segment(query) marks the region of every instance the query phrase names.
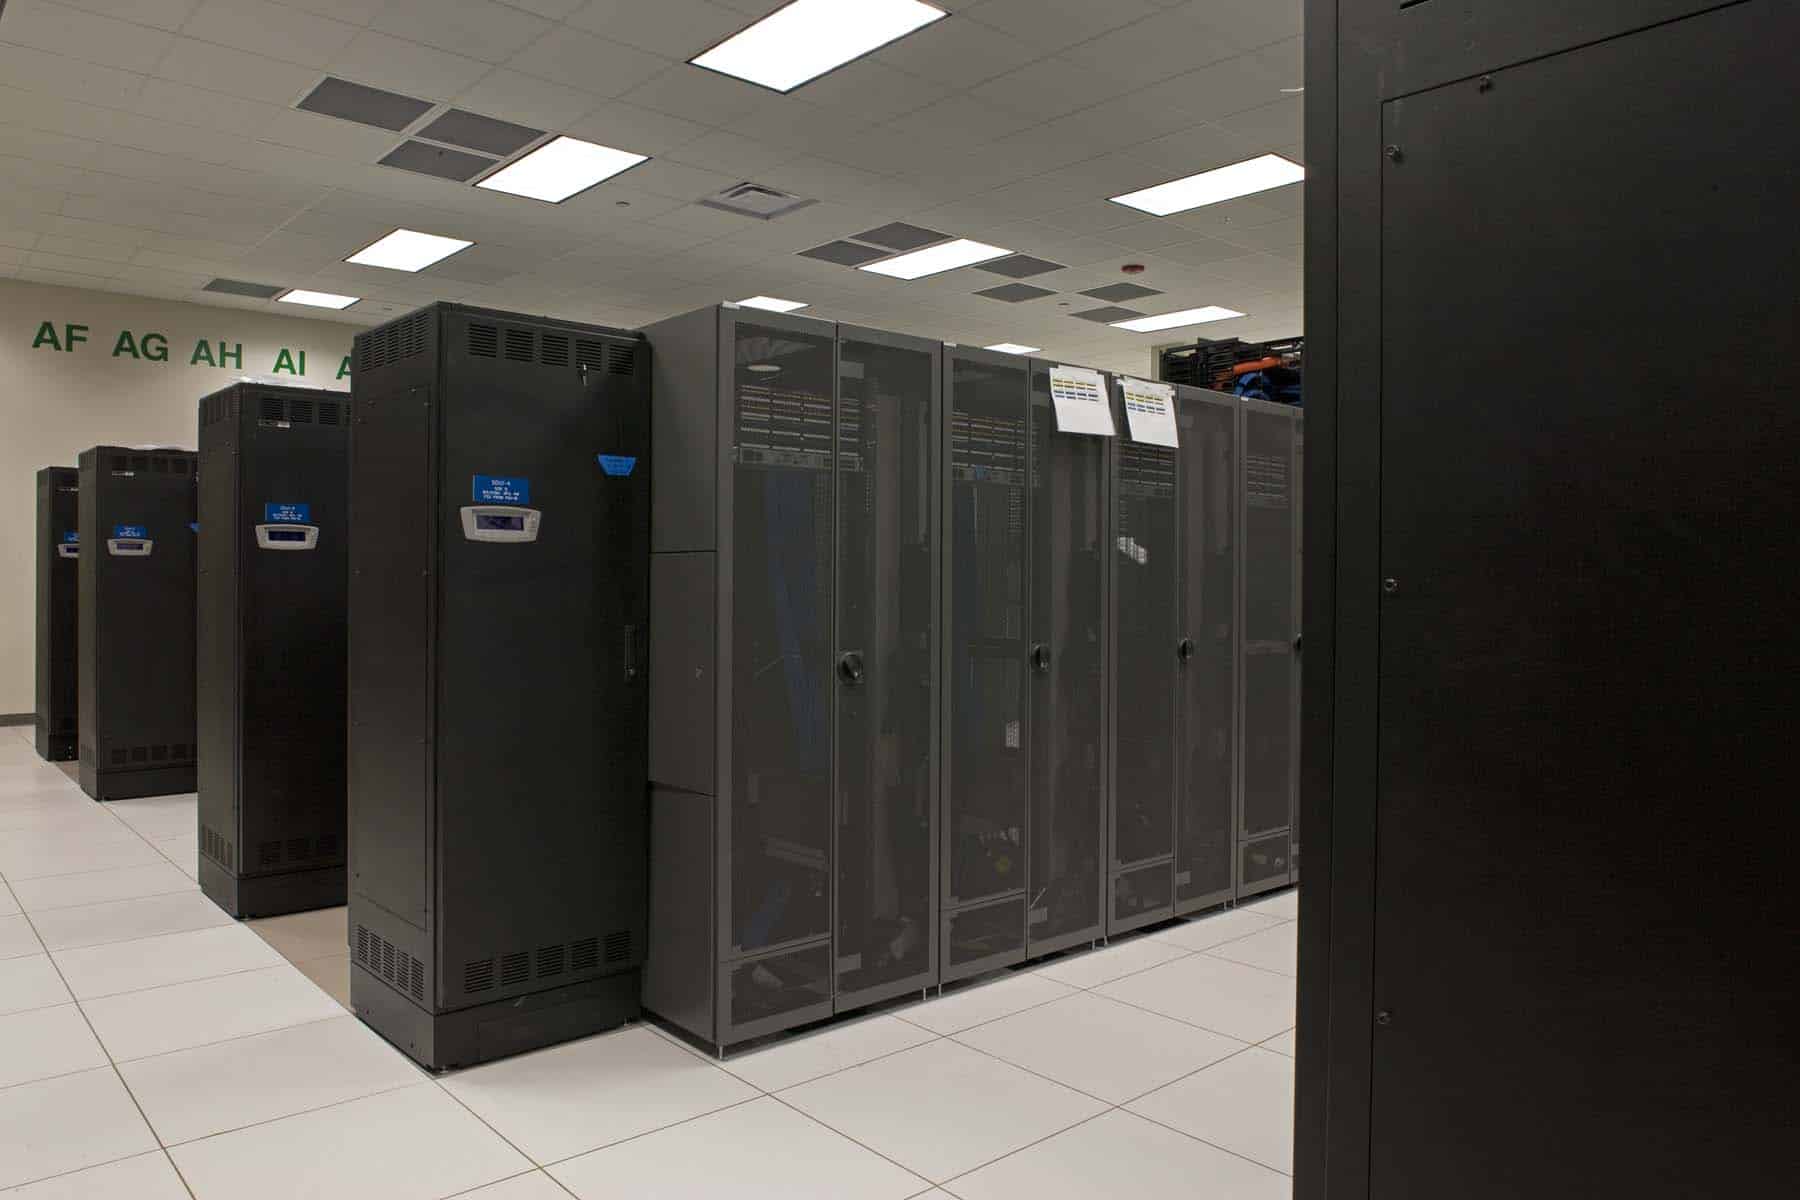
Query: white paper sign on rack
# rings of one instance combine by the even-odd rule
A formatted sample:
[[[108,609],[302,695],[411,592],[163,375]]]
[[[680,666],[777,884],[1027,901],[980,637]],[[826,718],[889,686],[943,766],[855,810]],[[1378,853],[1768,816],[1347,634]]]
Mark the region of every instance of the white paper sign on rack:
[[[1130,435],[1136,442],[1171,447],[1178,447],[1177,423],[1174,412],[1172,385],[1122,377],[1121,382],[1124,403]]]
[[[1105,381],[1098,372],[1082,368],[1054,366],[1050,369],[1050,387],[1059,432],[1105,436],[1115,436],[1115,431]]]

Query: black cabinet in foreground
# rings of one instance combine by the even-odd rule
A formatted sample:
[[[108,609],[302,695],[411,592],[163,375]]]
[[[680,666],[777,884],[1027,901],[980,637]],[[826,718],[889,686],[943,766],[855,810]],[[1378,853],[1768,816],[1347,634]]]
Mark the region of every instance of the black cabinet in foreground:
[[[74,467],[45,467],[36,474],[36,532],[35,749],[47,761],[65,761],[77,758],[78,702],[77,606],[79,545],[78,520],[79,473]]]

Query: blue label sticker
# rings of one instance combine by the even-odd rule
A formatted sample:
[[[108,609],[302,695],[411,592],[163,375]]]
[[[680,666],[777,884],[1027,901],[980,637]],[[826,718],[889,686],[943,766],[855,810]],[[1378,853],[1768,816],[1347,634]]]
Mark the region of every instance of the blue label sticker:
[[[187,525],[191,531],[197,534],[200,527],[198,522],[191,522]]]
[[[264,523],[311,524],[310,505],[303,503],[264,503]]]
[[[606,475],[616,477],[623,477],[631,475],[635,467],[637,460],[636,456],[630,456],[601,454],[596,457]]]
[[[474,475],[473,480],[473,497],[476,502],[516,505],[528,505],[530,501],[530,481],[524,478],[481,475]]]
[[[65,531],[62,535],[61,540],[63,544],[75,545],[79,545],[79,533],[76,531]]]
[[[113,538],[118,539],[144,540],[148,538],[146,527],[139,525],[118,524],[114,528]]]

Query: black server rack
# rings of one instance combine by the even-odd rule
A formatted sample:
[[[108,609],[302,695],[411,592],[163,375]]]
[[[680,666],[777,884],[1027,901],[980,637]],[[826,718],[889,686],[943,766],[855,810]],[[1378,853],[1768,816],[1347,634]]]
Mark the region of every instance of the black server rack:
[[[1241,775],[1238,815],[1238,896],[1249,896],[1291,884],[1298,790],[1300,698],[1300,444],[1301,410],[1290,406],[1240,399],[1242,592],[1242,629],[1239,660]]]
[[[945,347],[945,459],[944,676],[941,979],[948,982],[1097,939],[1103,932],[1108,762],[1108,439],[1057,432],[1050,391],[1051,364],[972,348]]]
[[[645,1007],[708,1045],[722,1047],[923,988],[936,981],[937,463],[936,439],[940,349],[938,343],[723,305],[667,320],[646,331],[655,350],[656,496],[651,570],[656,619],[651,636],[652,949],[645,975]]]
[[[1792,1066],[1800,1060],[1800,912],[1793,883],[1800,824],[1800,756],[1795,756],[1795,527],[1800,524],[1800,240],[1793,50],[1800,42],[1800,6],[1775,0],[1509,1],[1310,0],[1307,6],[1307,430],[1306,685],[1294,1191],[1297,1200],[1606,1195],[1646,1200],[1788,1194],[1800,1172]]]
[[[233,916],[263,916],[345,903],[345,674],[349,408],[343,393],[239,383],[199,401],[199,503],[197,672],[198,818],[200,884],[207,895]]]
[[[98,446],[79,455],[79,590],[78,607],[79,779],[84,790],[98,801],[195,790],[195,666],[196,454],[181,450]]]
[[[617,1025],[636,1016],[645,941],[646,842],[644,645],[649,527],[649,352],[640,336],[618,330],[439,303],[356,335],[351,410],[347,773],[350,837],[351,1000],[359,1017],[431,1069],[483,1061]]]
[[[77,607],[79,543],[78,520],[79,474],[76,468],[46,467],[37,471],[35,698],[35,746],[39,755],[49,761],[65,761],[77,758],[78,705],[77,670]]]
[[[1237,763],[1238,495],[1237,454],[1238,400],[1216,393],[1177,385],[1173,397],[1177,447],[1140,442],[1133,437],[1119,395],[1114,398],[1117,437],[1110,458],[1114,502],[1111,508],[1112,650],[1112,755],[1107,932],[1118,933],[1233,899]]]

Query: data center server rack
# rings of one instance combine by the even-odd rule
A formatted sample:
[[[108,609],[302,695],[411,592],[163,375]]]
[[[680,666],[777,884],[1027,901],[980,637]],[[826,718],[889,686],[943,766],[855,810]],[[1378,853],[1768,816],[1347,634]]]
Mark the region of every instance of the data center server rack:
[[[645,1007],[707,1045],[723,1047],[919,990],[937,982],[936,856],[940,343],[727,305],[669,319],[647,330],[655,351],[657,491],[652,556],[652,950],[646,972]]]
[[[439,303],[357,335],[354,348],[348,656],[351,994],[357,1015],[427,1068],[466,1065],[612,1027],[637,1016],[645,941],[646,827],[644,640],[649,540],[649,352],[641,336],[613,329]]]
[[[98,446],[79,455],[79,558],[78,639],[79,775],[82,788],[97,801],[195,791],[195,662],[196,456],[192,451]]]
[[[35,746],[39,755],[49,761],[65,761],[77,758],[78,703],[77,676],[77,608],[79,541],[78,524],[79,473],[75,467],[45,467],[36,474],[36,639]]]
[[[238,383],[199,401],[198,693],[197,702],[199,871],[203,891],[234,917],[265,916],[345,903],[345,672],[348,473],[348,397],[340,392]]]

